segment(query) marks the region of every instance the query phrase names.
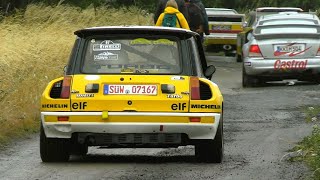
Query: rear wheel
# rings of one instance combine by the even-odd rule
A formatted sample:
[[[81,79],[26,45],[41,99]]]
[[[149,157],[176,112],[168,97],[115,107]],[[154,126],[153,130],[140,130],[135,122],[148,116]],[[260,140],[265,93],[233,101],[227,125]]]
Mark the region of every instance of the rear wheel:
[[[225,56],[231,57],[235,57],[235,53],[231,51],[226,51],[225,54]]]
[[[66,140],[57,138],[47,138],[44,132],[43,126],[41,124],[40,131],[40,155],[43,162],[64,162],[68,161],[70,156],[69,154],[68,147],[68,143]]]
[[[315,83],[320,84],[320,75],[319,73],[316,77],[315,75]]]
[[[246,74],[244,67],[243,66],[242,73],[242,86],[245,87],[251,87],[253,82],[253,78],[250,76]]]
[[[74,155],[83,156],[87,154],[88,152],[88,146],[86,144],[82,144],[76,143],[74,145],[73,143],[70,147],[70,154]]]
[[[195,153],[197,160],[201,162],[214,163],[221,163],[223,158],[224,145],[223,138],[223,118],[221,115],[221,119],[219,123],[215,138],[212,140],[203,141],[195,145]]]
[[[238,54],[236,56],[236,61],[238,62],[242,62],[242,56]]]

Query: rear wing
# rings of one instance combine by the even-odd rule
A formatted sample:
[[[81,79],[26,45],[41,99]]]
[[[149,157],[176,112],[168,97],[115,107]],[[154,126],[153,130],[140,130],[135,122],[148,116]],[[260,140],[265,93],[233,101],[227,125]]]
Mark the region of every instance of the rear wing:
[[[268,39],[281,38],[295,38],[299,37],[315,39],[320,39],[320,33],[309,34],[301,32],[302,33],[297,32],[299,33],[287,34],[255,34],[254,36],[256,40]]]
[[[294,18],[290,19],[272,19],[264,20],[260,20],[257,22],[257,26],[261,26],[269,23],[274,23],[280,21],[291,21],[290,24],[292,24],[292,22],[297,21],[301,21],[308,22],[314,24],[319,24],[319,21],[315,19],[298,18],[297,18]]]
[[[280,38],[295,38],[299,36],[303,36],[303,38],[309,38],[320,39],[320,26],[318,25],[310,25],[294,24],[290,24],[282,25],[276,24],[278,25],[264,25],[258,26],[254,29],[252,34],[257,40],[261,39]],[[289,30],[293,29],[292,30],[292,31]]]

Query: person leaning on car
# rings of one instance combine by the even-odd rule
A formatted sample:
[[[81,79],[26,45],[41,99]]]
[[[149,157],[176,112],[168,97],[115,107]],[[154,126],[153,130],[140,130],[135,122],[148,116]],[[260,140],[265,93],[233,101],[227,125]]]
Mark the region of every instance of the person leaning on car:
[[[158,4],[156,8],[156,10],[154,14],[154,23],[155,25],[161,13],[163,13],[165,8],[166,8],[166,5],[168,0],[159,0]],[[185,5],[185,1],[183,0],[176,0],[177,6],[178,4],[178,9],[184,16],[188,21],[188,17],[187,10]]]

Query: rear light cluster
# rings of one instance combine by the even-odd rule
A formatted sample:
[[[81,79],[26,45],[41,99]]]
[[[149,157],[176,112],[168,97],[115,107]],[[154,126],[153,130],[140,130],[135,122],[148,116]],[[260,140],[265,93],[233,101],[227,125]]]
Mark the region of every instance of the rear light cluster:
[[[58,116],[57,119],[59,121],[69,121],[69,116]]]
[[[190,88],[191,96],[191,100],[200,100],[200,85],[199,78],[197,77],[191,77],[190,80]]]
[[[63,80],[61,93],[60,98],[67,99],[70,97],[70,89],[72,78],[71,76],[65,76]]]
[[[262,56],[259,46],[256,44],[254,44],[250,46],[249,51],[249,57],[262,57]]]
[[[316,56],[320,56],[320,48],[319,46]]]
[[[200,81],[198,77],[191,77],[190,80],[190,88],[191,100],[207,100],[212,98],[212,93],[209,85],[205,83]]]

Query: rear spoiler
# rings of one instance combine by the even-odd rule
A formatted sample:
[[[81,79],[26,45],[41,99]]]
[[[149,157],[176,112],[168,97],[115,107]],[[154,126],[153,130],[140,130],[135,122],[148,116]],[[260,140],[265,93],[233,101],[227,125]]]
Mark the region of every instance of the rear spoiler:
[[[263,29],[282,28],[280,27],[284,28],[296,27],[309,28],[313,28],[317,29],[317,33],[320,33],[320,26],[318,25],[302,24],[275,24],[273,25],[262,25],[256,26],[253,32],[254,35],[256,35],[260,34],[261,30]],[[277,32],[280,33],[282,32]]]
[[[319,24],[318,20],[312,19],[298,18],[291,18],[293,19],[288,18],[286,19],[279,19],[282,20],[300,20],[312,22],[315,24]],[[267,20],[262,20],[258,21],[258,26],[261,26],[265,23],[269,22],[278,21],[274,19],[269,19]],[[302,25],[300,24],[295,24],[297,25]],[[290,24],[295,25],[291,23],[290,23]]]
[[[309,34],[305,33],[300,33],[284,34],[280,34],[276,33],[278,34],[254,34],[252,35],[256,38],[254,39],[260,40],[265,39],[282,38],[296,38],[301,37],[305,38],[320,39],[320,33]]]

